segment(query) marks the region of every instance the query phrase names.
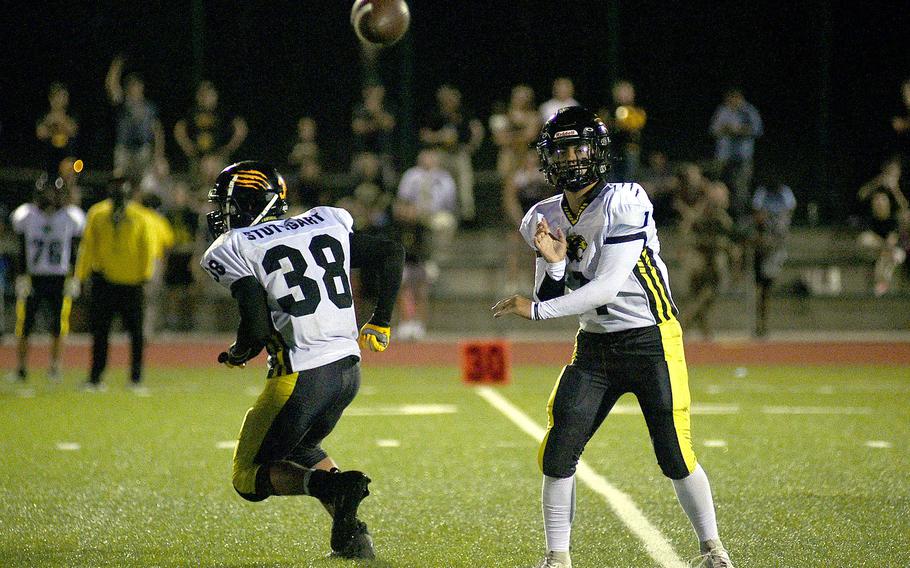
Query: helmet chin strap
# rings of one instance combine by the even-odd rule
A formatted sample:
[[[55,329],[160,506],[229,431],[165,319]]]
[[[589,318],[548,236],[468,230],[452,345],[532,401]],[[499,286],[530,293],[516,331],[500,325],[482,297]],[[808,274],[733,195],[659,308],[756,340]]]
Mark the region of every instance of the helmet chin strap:
[[[272,198],[262,211],[258,215],[249,225],[254,225],[260,222],[269,210],[270,211],[277,201],[279,197],[277,194],[273,194]]]

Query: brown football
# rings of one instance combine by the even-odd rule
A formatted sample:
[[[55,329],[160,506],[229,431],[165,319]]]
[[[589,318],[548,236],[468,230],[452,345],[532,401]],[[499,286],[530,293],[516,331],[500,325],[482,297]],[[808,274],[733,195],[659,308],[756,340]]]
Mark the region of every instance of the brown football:
[[[407,3],[403,0],[355,0],[351,12],[351,23],[358,38],[363,42],[386,46],[394,44],[403,36],[409,27],[410,15]]]

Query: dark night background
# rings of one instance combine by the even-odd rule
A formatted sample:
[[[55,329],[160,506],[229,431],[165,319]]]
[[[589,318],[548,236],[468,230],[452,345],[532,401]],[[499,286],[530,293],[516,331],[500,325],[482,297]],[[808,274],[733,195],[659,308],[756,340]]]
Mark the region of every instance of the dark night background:
[[[623,76],[636,84],[639,102],[649,113],[644,146],[666,151],[672,160],[708,158],[714,150],[707,124],[727,85],[738,84],[764,117],[766,134],[757,144],[756,180],[775,174],[793,186],[800,202],[817,201],[826,219],[843,220],[852,207],[856,187],[877,172],[879,163],[892,149],[891,117],[900,109],[899,84],[910,75],[910,12],[903,3],[787,3],[726,2],[684,7],[661,2],[502,2],[411,0],[412,28],[402,43],[382,52],[378,61],[392,101],[401,112],[418,118],[432,106],[435,87],[446,81],[463,88],[466,104],[486,120],[494,100],[507,100],[511,86],[525,81],[535,88],[538,103],[549,98],[552,78],[565,74],[575,79],[578,99],[592,109],[608,101],[610,82]],[[251,134],[236,156],[265,158],[282,163],[293,142],[297,117],[309,113],[316,118],[328,170],[346,166],[351,107],[359,99],[362,72],[357,41],[349,25],[350,0],[245,3],[184,1],[164,2],[23,2],[7,4],[0,32],[0,166],[40,166],[33,126],[47,108],[47,87],[53,80],[66,82],[71,92],[71,110],[80,121],[79,150],[89,170],[110,168],[114,117],[102,85],[111,58],[120,51],[128,54],[127,68],[145,75],[147,96],[158,104],[168,135],[168,152],[176,169],[183,167],[170,129],[191,104],[196,79],[211,78],[220,89],[223,106],[248,118]],[[403,157],[412,154],[415,132],[405,128],[400,134]],[[481,169],[495,162],[493,155],[477,155],[475,161]]]

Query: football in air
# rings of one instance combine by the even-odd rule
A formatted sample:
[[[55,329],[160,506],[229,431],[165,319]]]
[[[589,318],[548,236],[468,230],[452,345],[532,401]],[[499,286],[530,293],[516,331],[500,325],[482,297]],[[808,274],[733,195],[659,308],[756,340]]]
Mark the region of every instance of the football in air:
[[[362,42],[382,46],[388,46],[397,42],[406,32],[409,26],[410,14],[407,3],[403,0],[354,0],[351,12],[351,23],[357,36]]]

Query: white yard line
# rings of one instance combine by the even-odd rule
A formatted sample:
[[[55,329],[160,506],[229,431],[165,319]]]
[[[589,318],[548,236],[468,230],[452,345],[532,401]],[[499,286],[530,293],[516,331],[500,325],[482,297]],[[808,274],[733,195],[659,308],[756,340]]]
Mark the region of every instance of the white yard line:
[[[617,516],[642,542],[647,553],[663,568],[686,568],[686,564],[677,554],[662,533],[651,523],[628,495],[611,484],[581,459],[576,470],[577,478],[595,492],[601,495]],[[478,387],[475,392],[513,422],[518,427],[537,441],[543,440],[545,430],[498,392],[489,387]]]
[[[765,406],[761,408],[762,413],[778,415],[778,414],[795,415],[865,415],[872,414],[872,408],[866,407],[833,407],[811,406]]]
[[[81,449],[81,444],[74,442],[58,442],[56,445],[56,449],[60,451],[77,451]]]
[[[216,442],[215,447],[218,449],[228,449],[233,450],[237,445],[237,440],[227,440],[223,441]]]
[[[892,447],[892,444],[890,442],[879,440],[872,440],[865,442],[865,446],[870,448],[881,449],[887,449]]]
[[[715,404],[707,403],[705,404],[693,404],[690,409],[690,414],[695,415],[721,415],[738,414],[740,411],[740,406],[735,404]],[[640,404],[634,403],[632,404],[618,404],[614,406],[610,413],[612,415],[642,415]]]
[[[372,407],[365,407],[356,406],[345,409],[344,416],[410,416],[429,415],[452,414],[457,413],[457,406],[444,404],[417,404],[413,405],[390,406]]]
[[[719,448],[726,447],[728,443],[724,440],[704,440],[703,445],[706,447],[715,448]]]
[[[384,448],[396,448],[401,446],[401,442],[399,440],[391,439],[377,439],[375,444],[379,447]]]

